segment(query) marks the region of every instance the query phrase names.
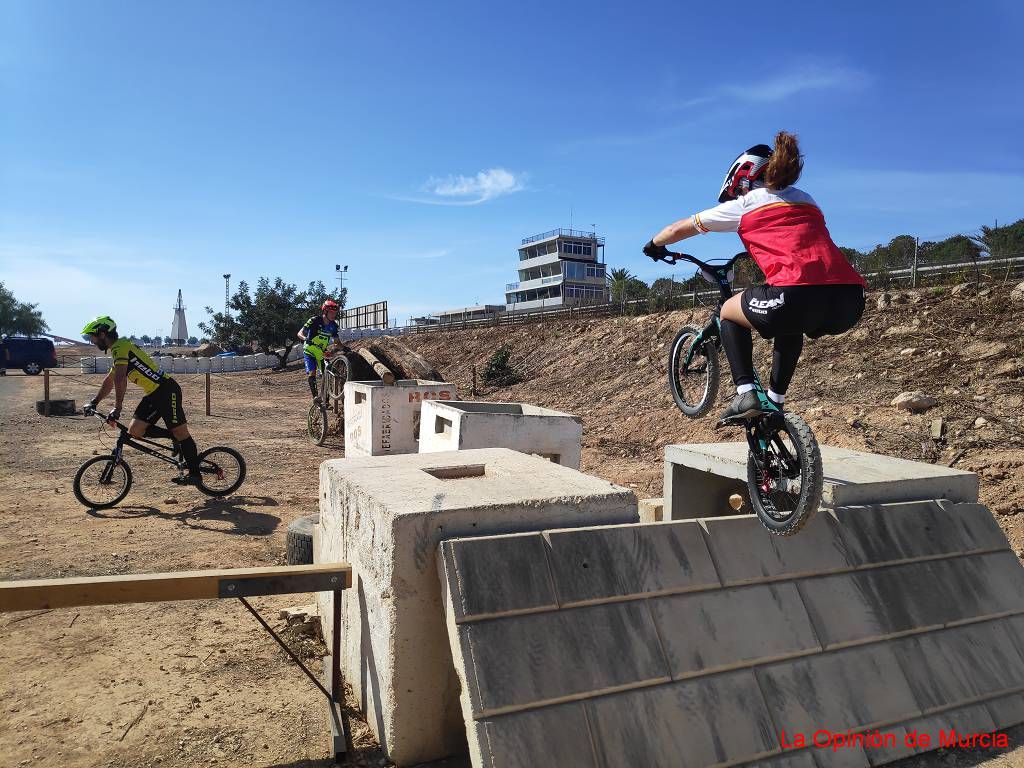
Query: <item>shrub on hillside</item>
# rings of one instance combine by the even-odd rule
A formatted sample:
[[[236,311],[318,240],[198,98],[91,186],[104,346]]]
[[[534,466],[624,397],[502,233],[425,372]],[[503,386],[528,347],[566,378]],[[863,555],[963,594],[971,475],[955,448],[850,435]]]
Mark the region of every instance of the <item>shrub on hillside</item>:
[[[484,383],[493,386],[505,386],[513,384],[520,380],[519,376],[509,363],[511,356],[511,345],[505,344],[497,349],[488,360],[482,372],[482,379]]]

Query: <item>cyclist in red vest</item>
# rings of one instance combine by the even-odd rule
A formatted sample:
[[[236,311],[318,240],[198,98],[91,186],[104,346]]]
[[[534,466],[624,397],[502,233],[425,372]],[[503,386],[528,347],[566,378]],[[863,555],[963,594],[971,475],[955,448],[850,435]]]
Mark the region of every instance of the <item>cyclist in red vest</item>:
[[[842,334],[857,324],[863,312],[865,282],[831,239],[821,210],[809,194],[793,186],[802,172],[803,162],[795,135],[780,131],[776,136],[774,149],[762,144],[749,148],[732,163],[720,191],[719,205],[668,225],[643,247],[644,253],[656,259],[669,244],[706,232],[737,232],[744,246],[765,275],[766,284],[745,289],[728,300],[721,311],[721,337],[738,393],[721,418],[751,417],[762,413],[754,385],[752,328],[765,339],[773,339],[773,360],[767,396],[781,408],[803,347],[803,338]]]

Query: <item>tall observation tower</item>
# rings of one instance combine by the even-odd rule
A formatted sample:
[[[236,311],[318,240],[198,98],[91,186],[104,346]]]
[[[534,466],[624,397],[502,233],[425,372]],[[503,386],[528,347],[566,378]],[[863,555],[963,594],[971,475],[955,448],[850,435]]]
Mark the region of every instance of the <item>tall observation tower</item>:
[[[172,339],[172,343],[179,346],[184,345],[189,337],[185,315],[185,308],[183,303],[181,290],[179,288],[176,306],[174,308],[174,315],[171,326],[170,338]]]

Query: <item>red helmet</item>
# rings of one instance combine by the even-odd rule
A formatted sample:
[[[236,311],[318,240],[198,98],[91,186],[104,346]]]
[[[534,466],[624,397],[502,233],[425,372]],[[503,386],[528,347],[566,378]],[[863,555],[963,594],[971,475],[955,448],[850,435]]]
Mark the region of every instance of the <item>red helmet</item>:
[[[336,310],[340,309],[338,303],[331,299],[326,299],[323,303],[321,307],[321,311],[325,312],[332,309]]]
[[[739,190],[748,191],[758,183],[763,181],[764,172],[772,155],[772,149],[763,143],[750,148],[736,158],[726,176],[720,191],[718,202],[722,203],[736,199]]]

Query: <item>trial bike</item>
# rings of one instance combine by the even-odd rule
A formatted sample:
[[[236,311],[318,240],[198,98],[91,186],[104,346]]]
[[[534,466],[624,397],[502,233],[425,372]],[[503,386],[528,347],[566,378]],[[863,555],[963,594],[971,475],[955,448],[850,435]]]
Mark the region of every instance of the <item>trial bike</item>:
[[[334,404],[343,404],[343,389],[348,374],[342,349],[338,348],[332,355],[329,349],[324,355],[318,366],[318,397],[309,407],[307,415],[307,436],[315,445],[323,445],[329,433],[329,421],[328,412]]]
[[[92,457],[82,464],[74,477],[73,490],[78,501],[91,509],[103,509],[115,506],[127,496],[133,481],[131,469],[123,454],[125,447],[130,447],[176,468],[180,480],[187,473],[187,464],[176,446],[131,436],[126,425],[116,420],[113,425],[119,432],[111,454]],[[199,453],[200,467],[199,490],[209,496],[220,497],[229,495],[240,487],[246,477],[246,464],[239,451],[223,446],[214,446]],[[85,415],[94,415],[108,424],[108,418],[90,409]]]
[[[755,391],[763,413],[750,418],[733,418],[718,422],[717,426],[743,426],[748,444],[747,483],[751,503],[762,525],[773,534],[784,537],[797,533],[811,518],[820,506],[823,480],[821,453],[813,432],[799,415],[781,409],[769,399],[755,370]],[[695,264],[705,280],[719,289],[719,301],[704,327],[685,326],[675,336],[669,352],[668,371],[669,384],[675,403],[684,414],[692,418],[701,417],[710,411],[718,397],[721,370],[720,357],[722,350],[720,313],[723,305],[733,294],[732,284],[735,262],[750,255],[744,251],[723,263],[704,262],[690,255],[665,250],[658,259],[672,265],[681,260]]]

